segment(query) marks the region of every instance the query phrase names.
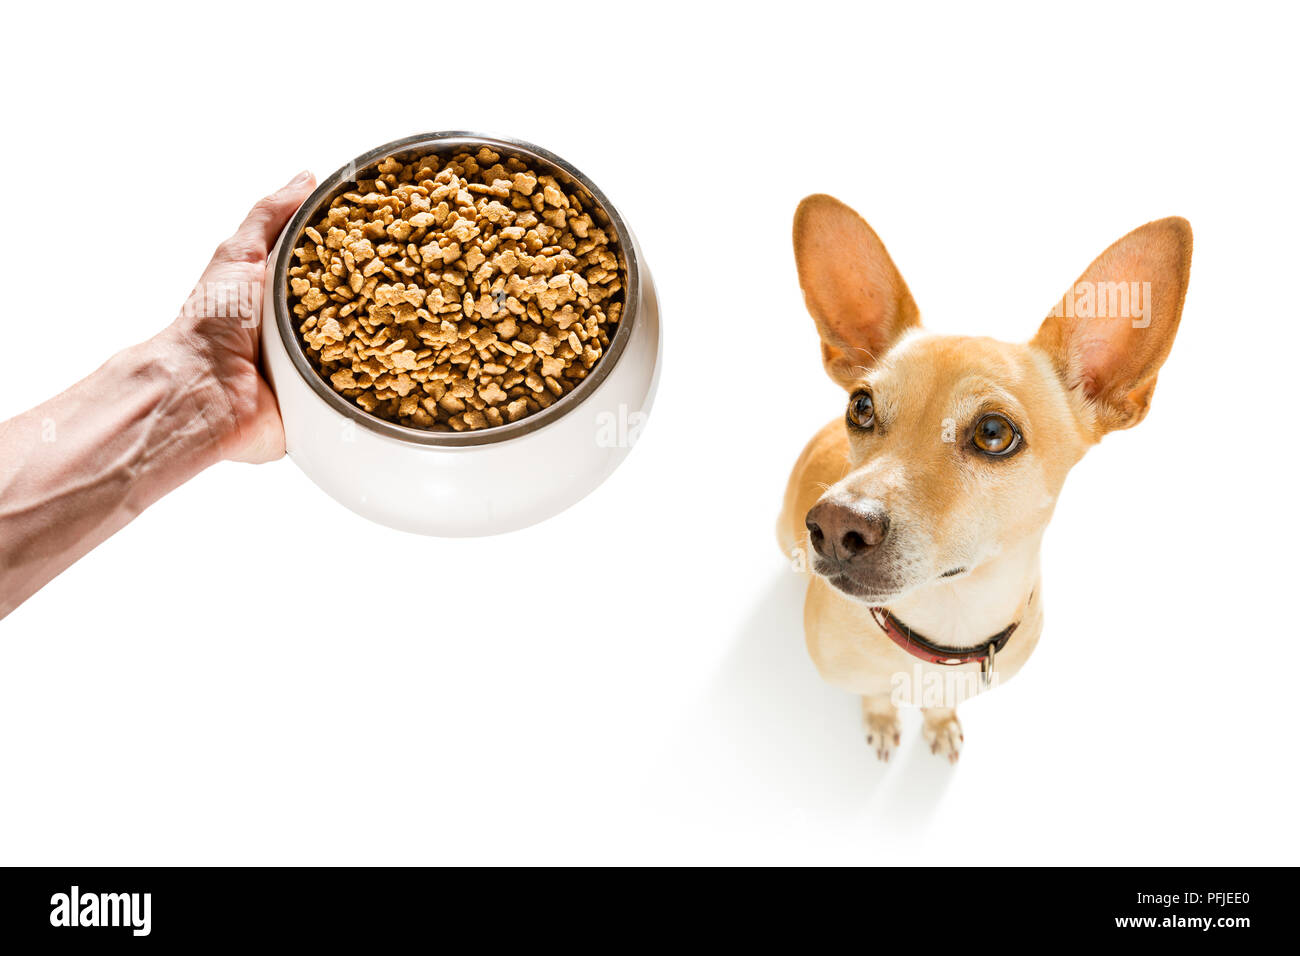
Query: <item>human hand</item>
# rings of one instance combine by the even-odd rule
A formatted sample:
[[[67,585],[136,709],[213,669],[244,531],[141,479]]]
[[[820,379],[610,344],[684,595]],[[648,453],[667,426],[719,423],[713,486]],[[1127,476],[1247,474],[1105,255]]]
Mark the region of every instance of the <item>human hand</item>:
[[[262,463],[284,455],[284,435],[275,398],[258,370],[259,332],[266,261],[278,234],[315,186],[313,177],[306,172],[257,203],[233,236],[221,244],[174,323],[152,339],[120,351],[88,377],[29,411],[0,424],[0,619],[56,575],[171,490],[223,458]]]
[[[213,396],[213,403],[222,407],[212,409],[221,458],[257,463],[278,459],[285,453],[284,435],[276,401],[258,366],[263,284],[269,251],[283,227],[317,184],[311,173],[304,171],[277,191],[257,202],[235,234],[221,243],[175,322],[160,335],[164,348],[173,350],[181,363],[191,366],[197,392]]]

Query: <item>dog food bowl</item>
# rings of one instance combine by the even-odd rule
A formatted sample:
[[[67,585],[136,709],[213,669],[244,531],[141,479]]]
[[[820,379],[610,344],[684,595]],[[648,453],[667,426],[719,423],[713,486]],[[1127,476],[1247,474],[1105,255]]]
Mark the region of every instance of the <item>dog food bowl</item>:
[[[341,504],[374,521],[400,530],[449,537],[487,535],[523,528],[560,512],[596,488],[621,463],[648,415],[657,381],[661,350],[656,292],[635,239],[614,206],[588,178],[555,154],[526,142],[465,132],[444,132],[407,137],[370,150],[323,181],[290,221],[270,254],[261,327],[262,364],[279,403],[289,455],[314,483]],[[356,179],[387,156],[405,157],[432,152],[446,157],[486,145],[504,157],[516,157],[538,172],[550,174],[582,196],[596,218],[616,235],[625,281],[623,312],[605,353],[578,386],[550,406],[509,424],[463,432],[436,432],[402,426],[371,415],[337,392],[319,375],[305,354],[287,295],[287,279],[294,247],[304,227],[320,218],[334,198],[354,188]]]

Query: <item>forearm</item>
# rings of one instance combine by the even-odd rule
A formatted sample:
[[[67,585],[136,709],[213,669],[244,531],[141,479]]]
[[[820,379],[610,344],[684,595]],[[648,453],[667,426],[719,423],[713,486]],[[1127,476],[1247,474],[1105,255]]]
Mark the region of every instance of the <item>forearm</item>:
[[[200,355],[184,345],[177,330],[169,329],[155,338],[117,354],[93,374],[55,398],[0,425],[0,618],[6,615],[38,589],[158,499],[222,457],[222,447],[232,427],[231,405]]]

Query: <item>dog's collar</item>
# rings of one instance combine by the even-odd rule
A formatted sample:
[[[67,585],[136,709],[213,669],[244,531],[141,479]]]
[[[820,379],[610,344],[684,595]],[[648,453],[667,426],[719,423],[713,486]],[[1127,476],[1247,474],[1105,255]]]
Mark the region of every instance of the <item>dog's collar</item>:
[[[961,648],[942,645],[932,641],[910,628],[885,607],[871,607],[871,612],[877,624],[898,646],[919,659],[935,664],[954,666],[971,663],[978,663],[986,685],[991,682],[996,654],[1003,649],[1020,624],[1019,620],[977,645]],[[1035,595],[1031,592],[1025,606],[1027,610]]]

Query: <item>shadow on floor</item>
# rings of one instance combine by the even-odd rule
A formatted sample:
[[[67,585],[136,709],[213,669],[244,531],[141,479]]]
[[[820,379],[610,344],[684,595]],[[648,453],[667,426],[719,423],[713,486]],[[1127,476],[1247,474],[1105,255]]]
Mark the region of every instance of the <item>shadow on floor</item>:
[[[819,677],[804,647],[802,615],[806,578],[789,572],[776,574],[735,635],[733,645],[705,695],[683,725],[680,755],[688,757],[688,771],[700,789],[750,787],[752,793],[727,793],[739,812],[760,803],[810,818],[871,817],[901,835],[924,828],[957,769],[930,754],[921,737],[919,713],[905,710],[902,746],[887,765],[878,761],[862,739],[857,698],[827,685]]]

